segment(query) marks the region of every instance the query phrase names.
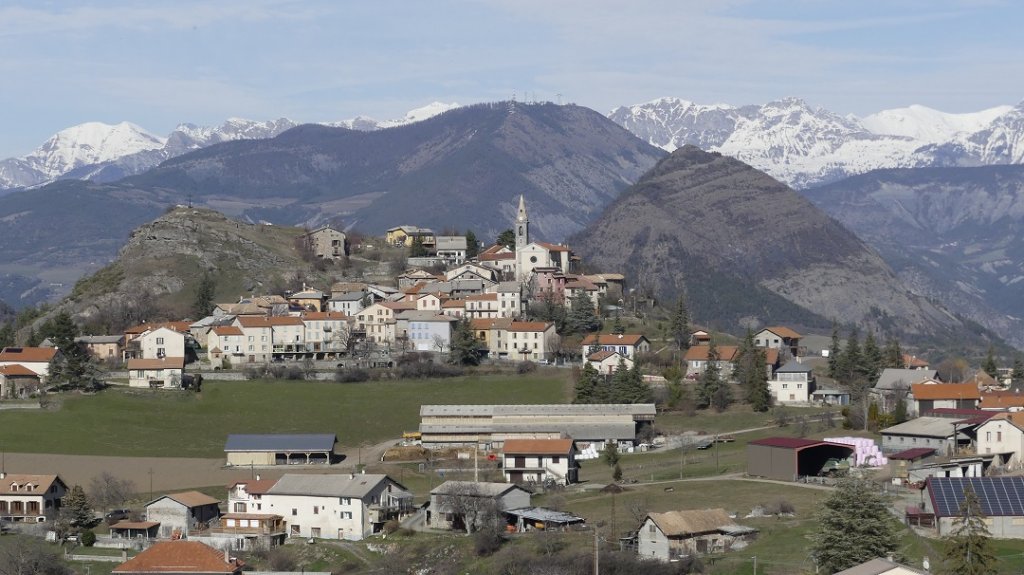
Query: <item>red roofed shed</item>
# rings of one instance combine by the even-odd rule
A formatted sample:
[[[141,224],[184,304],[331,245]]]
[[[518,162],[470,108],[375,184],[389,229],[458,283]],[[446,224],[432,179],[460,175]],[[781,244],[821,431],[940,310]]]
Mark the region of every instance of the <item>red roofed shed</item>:
[[[819,476],[829,459],[846,459],[854,453],[854,447],[825,441],[785,437],[770,437],[749,442],[747,446],[747,475],[757,476],[786,481],[795,481],[802,476]]]

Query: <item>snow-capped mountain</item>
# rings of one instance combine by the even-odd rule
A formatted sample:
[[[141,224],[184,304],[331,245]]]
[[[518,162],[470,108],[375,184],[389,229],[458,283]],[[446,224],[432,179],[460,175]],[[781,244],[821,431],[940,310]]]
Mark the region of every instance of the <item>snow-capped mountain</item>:
[[[84,179],[107,182],[143,172],[170,158],[215,144],[234,140],[271,138],[299,124],[286,118],[264,121],[231,118],[218,126],[199,126],[187,123],[180,124],[165,138],[158,137],[133,124],[125,122],[115,125],[91,122],[62,130],[33,152],[21,158],[12,158],[0,161],[0,190],[38,186],[59,179]],[[322,123],[326,125],[366,131],[394,127],[425,120],[459,105],[434,102],[426,106],[412,110],[400,119],[380,121],[362,116],[347,120]]]
[[[23,187],[55,179],[68,172],[88,165],[106,162],[125,156],[144,151],[158,150],[164,147],[166,139],[153,135],[137,125],[127,122],[111,125],[98,122],[89,122],[61,130],[33,152],[23,157],[0,161],[0,187]]]
[[[611,119],[652,144],[670,151],[687,144],[733,156],[797,188],[811,187],[875,169],[936,166],[961,166],[1016,163],[1024,163],[1024,103],[1016,107],[1002,106],[967,114],[949,114],[921,106],[882,111],[862,119],[851,116],[841,116],[821,108],[813,108],[798,98],[787,98],[758,106],[733,107],[725,104],[703,105],[672,98],[662,98],[647,103],[614,109],[609,115]]]

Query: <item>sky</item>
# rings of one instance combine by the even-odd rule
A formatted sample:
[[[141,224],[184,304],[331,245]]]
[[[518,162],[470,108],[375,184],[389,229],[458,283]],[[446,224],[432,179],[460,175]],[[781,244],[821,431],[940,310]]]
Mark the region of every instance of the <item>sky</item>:
[[[602,0],[214,0],[61,1],[5,0],[0,5],[0,158],[27,154],[60,129],[88,121],[131,122],[164,137],[180,122],[215,125],[230,117],[328,122],[363,115],[388,120],[433,101],[467,103],[510,99],[572,102],[604,112],[668,95],[700,103],[759,104],[791,95],[841,114],[865,115],[884,109],[920,104],[948,112],[970,112],[1024,100],[1024,44],[1019,41],[1024,4],[1015,0],[638,0],[614,2]]]

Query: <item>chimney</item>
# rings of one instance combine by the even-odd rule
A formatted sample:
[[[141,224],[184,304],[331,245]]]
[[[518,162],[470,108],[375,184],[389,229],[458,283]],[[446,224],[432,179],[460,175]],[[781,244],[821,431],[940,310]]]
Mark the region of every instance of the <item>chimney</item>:
[[[127,549],[123,548],[121,550],[121,556],[122,562],[126,562],[128,558],[127,555]]]
[[[0,471],[0,479],[4,479],[6,476],[6,472],[4,471]]]
[[[224,559],[225,563],[231,563],[231,559],[229,553],[229,551],[226,547],[224,550]]]
[[[619,339],[622,339],[623,338],[623,334],[621,333],[619,333],[618,336]]]
[[[350,473],[349,476],[350,479],[354,479],[355,478],[355,474],[354,473]]]
[[[365,467],[360,470],[361,475],[362,474],[365,474]]]
[[[260,474],[256,474],[255,478],[258,482],[261,478]]]

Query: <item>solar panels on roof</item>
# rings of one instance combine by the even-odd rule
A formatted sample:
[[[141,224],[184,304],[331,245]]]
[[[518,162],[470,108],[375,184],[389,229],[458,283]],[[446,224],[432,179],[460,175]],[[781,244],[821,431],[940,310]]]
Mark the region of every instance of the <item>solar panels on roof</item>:
[[[225,445],[225,452],[272,451],[287,451],[300,452],[304,451],[319,452],[332,451],[337,437],[332,434],[230,434]]]
[[[952,517],[960,514],[960,505],[964,498],[964,490],[969,485],[977,495],[983,512],[987,516],[1024,516],[1024,477],[985,477],[963,478],[939,478],[933,477],[928,479],[927,487],[937,517]]]

